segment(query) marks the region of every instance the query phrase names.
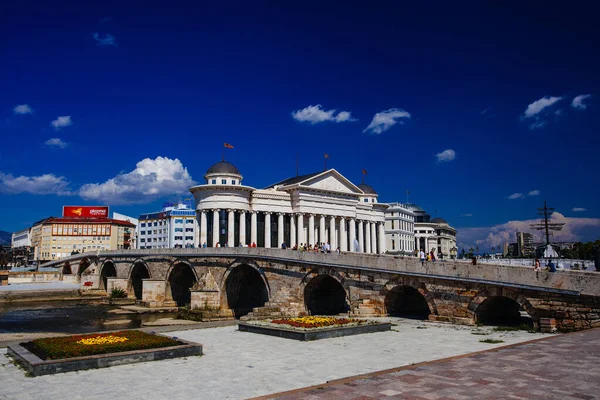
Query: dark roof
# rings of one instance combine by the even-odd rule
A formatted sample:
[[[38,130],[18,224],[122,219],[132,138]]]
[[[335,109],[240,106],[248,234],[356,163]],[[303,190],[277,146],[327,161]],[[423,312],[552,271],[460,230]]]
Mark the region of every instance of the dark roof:
[[[359,184],[358,187],[359,188],[366,194],[377,194],[375,190],[369,185],[362,183],[363,184]]]
[[[426,212],[422,208],[417,205],[413,203],[406,203],[404,206],[409,209],[413,211],[417,211]]]
[[[430,220],[432,221],[429,222],[436,223],[440,223],[447,224],[447,220],[446,222],[444,219],[437,217]]]
[[[44,223],[79,223],[83,224],[98,223],[108,223],[116,225],[128,226],[135,227],[135,224],[127,221],[119,220],[108,218],[81,218],[73,217],[75,218],[67,217],[52,217],[45,220]]]
[[[292,177],[276,183],[269,186],[264,189],[267,189],[272,188],[276,186],[283,186],[292,185],[313,177],[323,173],[323,171],[322,171],[320,172],[319,172],[303,175]]]
[[[206,174],[221,173],[227,173],[241,175],[238,169],[232,164],[228,162],[224,161],[220,161],[211,166],[207,171]]]

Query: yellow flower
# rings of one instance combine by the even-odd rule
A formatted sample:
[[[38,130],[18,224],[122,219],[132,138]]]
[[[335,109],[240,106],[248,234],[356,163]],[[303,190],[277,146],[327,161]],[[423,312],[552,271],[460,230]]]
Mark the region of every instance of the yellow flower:
[[[101,336],[84,339],[77,341],[78,344],[89,345],[102,345],[118,343],[128,341],[129,339],[125,337],[109,335],[110,336]]]

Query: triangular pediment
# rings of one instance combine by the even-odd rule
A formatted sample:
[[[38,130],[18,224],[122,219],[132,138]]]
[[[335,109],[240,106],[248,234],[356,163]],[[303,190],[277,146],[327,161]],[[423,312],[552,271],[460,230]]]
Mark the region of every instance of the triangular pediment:
[[[309,178],[299,183],[299,187],[304,187],[315,190],[320,190],[324,191],[358,195],[362,194],[361,190],[342,175],[333,169]]]

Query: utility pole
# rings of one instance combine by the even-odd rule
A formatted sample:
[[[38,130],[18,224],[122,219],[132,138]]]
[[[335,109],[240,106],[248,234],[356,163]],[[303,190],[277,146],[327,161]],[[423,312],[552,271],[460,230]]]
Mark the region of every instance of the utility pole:
[[[538,215],[543,217],[543,220],[539,223],[530,225],[531,228],[537,230],[545,231],[546,245],[547,246],[551,243],[549,238],[552,233],[549,231],[560,231],[563,227],[565,223],[554,223],[548,221],[548,215],[552,215],[554,208],[548,208],[545,200],[543,208],[538,208]]]

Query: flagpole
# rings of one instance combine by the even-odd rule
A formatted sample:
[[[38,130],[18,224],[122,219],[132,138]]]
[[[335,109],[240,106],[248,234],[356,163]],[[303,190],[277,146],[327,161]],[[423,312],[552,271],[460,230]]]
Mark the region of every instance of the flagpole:
[[[324,171],[328,170],[327,169],[326,164],[327,157],[324,157]]]

